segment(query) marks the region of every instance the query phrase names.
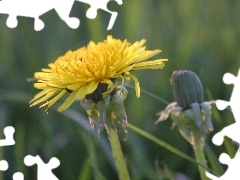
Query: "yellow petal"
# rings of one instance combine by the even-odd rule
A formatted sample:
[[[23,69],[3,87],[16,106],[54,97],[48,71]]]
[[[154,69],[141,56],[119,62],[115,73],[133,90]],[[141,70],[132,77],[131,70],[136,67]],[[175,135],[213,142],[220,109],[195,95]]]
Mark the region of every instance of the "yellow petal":
[[[107,42],[110,43],[111,43],[113,39],[111,35],[108,35],[107,38]]]
[[[87,94],[91,94],[92,93],[97,89],[98,83],[99,82],[92,81],[91,83],[83,85],[79,88],[77,93],[76,96],[77,99],[83,99]]]
[[[138,79],[133,75],[129,73],[130,74],[126,73],[122,76],[133,78],[132,79],[134,80],[135,84],[136,97],[139,98],[140,96],[140,87]]]
[[[142,61],[150,58],[161,52],[162,52],[162,51],[158,49],[159,50],[149,51],[145,51],[142,57],[138,60],[136,62]]]
[[[51,73],[53,71],[50,69],[43,68],[42,71],[45,72]]]
[[[49,73],[41,72],[36,72],[35,74],[34,72],[34,77],[38,79],[47,78],[49,78]]]
[[[80,83],[75,83],[77,84],[72,84],[67,86],[67,89],[71,90],[75,90],[79,88],[81,85]]]
[[[132,46],[137,49],[144,45],[146,41],[147,40],[143,39],[139,42],[140,41],[135,42]]]
[[[72,92],[69,96],[64,102],[58,109],[59,113],[60,112],[66,109],[75,101],[77,92],[79,91],[77,90],[76,90]]]
[[[93,92],[97,89],[98,83],[99,82],[92,81],[88,86],[87,94],[89,94]]]
[[[83,99],[86,95],[88,90],[88,86],[86,85],[82,85],[77,91],[76,98],[79,99]]]
[[[35,88],[40,89],[53,89],[51,88],[48,86],[46,85],[48,84],[43,83],[35,83],[34,86]]]
[[[48,109],[47,107],[46,112],[49,108],[50,107],[58,100],[67,92],[66,90],[62,90],[59,94],[58,92],[58,95],[57,95],[49,101],[48,105]]]
[[[108,87],[107,91],[106,91],[102,93],[103,97],[107,96],[108,95],[113,91],[116,86],[115,85],[112,81],[107,79],[108,80],[101,81],[101,83],[109,84],[108,85],[107,89]]]
[[[159,60],[149,61],[138,63],[136,63],[132,69],[132,70],[136,70],[149,69],[157,69],[161,68],[165,66],[164,62],[168,60],[166,59],[157,59]]]
[[[60,90],[53,90],[49,92],[42,97],[38,99],[30,105],[31,106],[29,107],[34,106],[50,98],[56,93]]]
[[[133,69],[135,66],[135,64],[131,64],[133,65],[128,66],[120,71],[116,73],[120,75],[123,74],[121,73],[127,72],[131,70],[133,70]]]
[[[45,95],[51,91],[53,90],[51,89],[45,89],[41,91],[35,95],[33,99],[28,103],[32,104],[31,103]]]

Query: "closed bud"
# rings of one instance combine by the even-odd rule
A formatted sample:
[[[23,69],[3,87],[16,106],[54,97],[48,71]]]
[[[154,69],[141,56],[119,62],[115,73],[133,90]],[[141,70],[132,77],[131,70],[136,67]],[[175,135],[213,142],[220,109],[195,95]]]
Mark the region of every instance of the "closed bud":
[[[204,97],[202,84],[200,80],[196,74],[194,72],[186,70],[178,70],[180,71],[175,71],[173,72],[171,81],[173,93],[175,99],[178,105],[184,109],[188,109],[191,108],[191,104],[193,103],[197,103],[201,104],[204,100]]]

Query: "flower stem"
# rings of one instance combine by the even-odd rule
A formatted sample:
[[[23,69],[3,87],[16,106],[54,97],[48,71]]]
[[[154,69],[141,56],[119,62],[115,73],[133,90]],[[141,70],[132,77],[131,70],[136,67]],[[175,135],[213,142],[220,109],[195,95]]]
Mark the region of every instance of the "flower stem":
[[[204,154],[203,147],[204,147],[202,143],[201,144],[201,140],[200,137],[198,133],[193,133],[194,142],[193,147],[195,154],[197,162],[201,164],[206,167],[207,167],[206,159]],[[209,180],[209,178],[207,178],[206,173],[205,175],[206,169],[201,166],[198,165],[199,172],[200,174],[201,180]]]
[[[113,155],[117,168],[119,175],[119,179],[122,180],[130,180],[130,177],[127,169],[126,162],[125,162],[123,154],[119,140],[117,132],[112,128],[110,127],[111,128],[107,128],[107,130],[109,135],[109,139],[111,144]]]

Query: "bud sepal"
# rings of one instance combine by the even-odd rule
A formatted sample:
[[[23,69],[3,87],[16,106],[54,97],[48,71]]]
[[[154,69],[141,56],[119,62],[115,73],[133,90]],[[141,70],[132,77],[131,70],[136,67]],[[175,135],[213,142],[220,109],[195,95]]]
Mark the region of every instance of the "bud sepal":
[[[93,129],[95,125],[96,126],[98,130],[98,135],[105,128],[103,127],[108,127],[112,128],[116,130],[115,122],[119,123],[125,130],[127,133],[126,128],[128,123],[127,118],[127,116],[124,105],[124,101],[126,98],[128,93],[125,87],[121,86],[117,86],[112,94],[105,97],[101,98],[101,100],[92,99],[88,97],[80,101],[81,106],[86,110],[89,120],[91,126]]]

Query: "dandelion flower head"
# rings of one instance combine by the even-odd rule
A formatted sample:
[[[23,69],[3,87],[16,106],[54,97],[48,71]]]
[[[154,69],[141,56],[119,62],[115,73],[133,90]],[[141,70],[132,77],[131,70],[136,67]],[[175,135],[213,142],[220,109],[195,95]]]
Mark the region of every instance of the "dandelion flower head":
[[[138,41],[132,44],[126,40],[122,41],[118,39],[115,39],[111,36],[107,36],[107,39],[102,42],[96,43],[90,41],[87,47],[83,47],[74,51],[69,50],[65,55],[61,56],[53,63],[49,64],[49,68],[42,69],[42,72],[35,72],[34,77],[39,81],[33,85],[38,89],[42,89],[30,102],[30,106],[32,106],[43,103],[40,107],[46,106],[50,107],[58,100],[66,94],[70,93],[66,100],[64,102],[58,109],[58,111],[62,111],[66,109],[77,99],[81,100],[87,95],[92,94],[97,89],[100,84],[105,84],[107,88],[105,92],[101,92],[103,97],[109,95],[114,90],[115,86],[114,79],[121,78],[132,78],[135,83],[136,96],[140,98],[140,89],[138,79],[133,75],[129,71],[147,69],[155,69],[162,68],[166,59],[160,59],[149,61],[145,61],[158,53],[162,50],[156,50],[150,51],[144,46],[145,40]]]

